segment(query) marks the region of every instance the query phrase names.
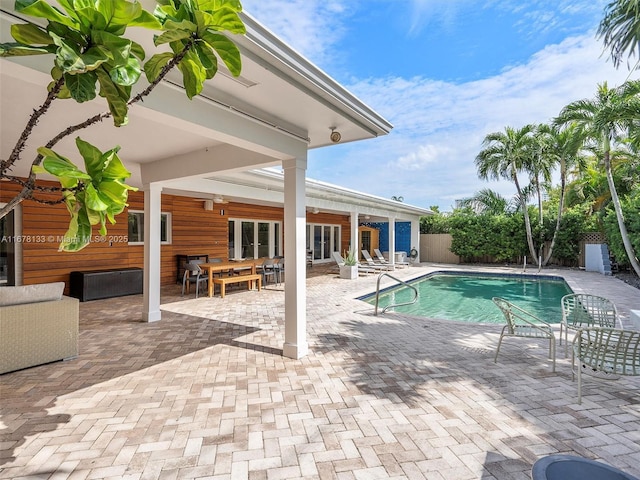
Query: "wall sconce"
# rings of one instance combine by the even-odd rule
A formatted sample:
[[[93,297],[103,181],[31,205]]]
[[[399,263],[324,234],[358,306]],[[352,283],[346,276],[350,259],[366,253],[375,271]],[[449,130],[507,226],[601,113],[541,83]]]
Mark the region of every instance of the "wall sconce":
[[[312,210],[313,215],[314,214],[318,214],[319,213],[319,209],[316,207],[315,206]]]
[[[208,211],[212,211],[213,209],[213,204],[214,204],[213,200],[205,200],[204,203],[204,209]]]
[[[337,143],[340,142],[341,138],[341,134],[337,131],[336,132],[336,127],[330,127],[331,132],[330,137],[330,138],[333,143]]]

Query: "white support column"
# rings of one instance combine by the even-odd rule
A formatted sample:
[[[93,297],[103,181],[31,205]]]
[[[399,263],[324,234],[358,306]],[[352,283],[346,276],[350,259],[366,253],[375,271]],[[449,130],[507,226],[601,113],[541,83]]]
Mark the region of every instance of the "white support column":
[[[285,300],[285,342],[283,348],[283,356],[298,359],[304,357],[308,352],[308,345],[306,337],[306,218],[305,177],[307,162],[306,157],[283,161],[284,179],[284,241],[286,265]]]
[[[415,261],[418,263],[420,262],[420,223],[419,219],[413,219],[411,222],[411,248],[415,248],[418,252],[418,256]],[[412,261],[410,258],[408,261]]]
[[[389,263],[395,264],[395,226],[396,216],[389,216],[389,233],[388,231],[389,238]]]
[[[353,250],[356,259],[359,259],[361,257],[359,241],[359,234],[358,230],[359,222],[358,223],[359,214],[357,210],[353,210],[351,213],[350,220],[351,228],[350,245]]]
[[[152,322],[161,320],[160,301],[160,296],[161,234],[161,196],[162,186],[152,183],[144,186],[144,248],[143,299],[144,303],[143,310],[143,321]]]

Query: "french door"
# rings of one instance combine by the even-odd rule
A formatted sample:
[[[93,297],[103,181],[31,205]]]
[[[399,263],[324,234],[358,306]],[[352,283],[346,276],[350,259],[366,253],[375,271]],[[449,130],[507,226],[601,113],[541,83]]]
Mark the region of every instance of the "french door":
[[[332,260],[332,251],[341,251],[340,234],[340,226],[327,224],[308,224],[306,232],[307,242],[307,250],[313,251],[313,261],[327,261]]]
[[[229,221],[229,258],[256,258],[273,257],[281,254],[281,229],[280,222],[253,220],[235,219]]]

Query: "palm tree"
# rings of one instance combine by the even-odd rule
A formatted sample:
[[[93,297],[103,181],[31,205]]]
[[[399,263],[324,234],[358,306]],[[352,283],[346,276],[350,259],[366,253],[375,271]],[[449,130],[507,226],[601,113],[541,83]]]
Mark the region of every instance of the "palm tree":
[[[561,129],[556,126],[547,125],[545,130],[546,140],[549,142],[550,152],[552,152],[559,167],[560,181],[558,210],[554,232],[549,249],[542,263],[543,266],[547,265],[553,253],[560,227],[564,208],[567,179],[570,169],[583,164],[584,160],[581,154],[581,150],[583,145],[583,139],[580,129],[574,124],[571,124]]]
[[[553,122],[557,125],[566,125],[573,122],[584,131],[585,137],[598,143],[602,150],[602,160],[622,239],[629,261],[637,275],[640,276],[640,267],[628,235],[621,206],[613,176],[611,158],[612,143],[622,142],[637,126],[637,121],[640,117],[640,81],[628,81],[616,88],[609,89],[606,83],[600,84],[595,98],[576,101],[563,108],[559,115]]]
[[[458,205],[461,207],[469,207],[476,213],[488,214],[493,215],[498,215],[510,212],[513,208],[513,203],[494,190],[486,188],[487,189],[482,189],[471,197],[460,200]]]
[[[486,180],[495,179],[493,180],[506,179],[512,181],[515,185],[517,193],[517,201],[523,212],[529,250],[532,258],[536,258],[536,252],[534,247],[530,219],[528,213],[526,197],[517,175],[526,171],[530,164],[533,141],[532,137],[535,127],[531,125],[526,125],[518,130],[507,126],[504,132],[496,132],[487,134],[483,142],[483,148],[476,157],[475,162],[479,177]]]
[[[600,23],[596,34],[597,38],[603,38],[605,48],[610,49],[613,63],[616,68],[618,68],[625,53],[628,57],[633,56],[640,52],[636,52],[639,46],[640,40],[640,0],[614,0],[609,3],[605,9],[605,16]]]

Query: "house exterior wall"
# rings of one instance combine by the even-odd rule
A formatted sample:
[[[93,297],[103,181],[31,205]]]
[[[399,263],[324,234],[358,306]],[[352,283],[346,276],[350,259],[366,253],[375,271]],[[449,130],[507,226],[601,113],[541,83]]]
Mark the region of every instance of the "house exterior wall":
[[[117,223],[113,225],[107,224],[108,234],[105,239],[100,238],[94,229],[93,241],[84,249],[76,253],[58,252],[58,245],[68,226],[69,215],[64,205],[44,205],[26,200],[23,204],[22,229],[22,245],[23,285],[60,281],[66,282],[68,292],[70,271],[93,270],[144,266],[144,245],[128,245],[128,235],[127,210],[116,218]],[[261,206],[245,203],[214,204],[213,210],[205,210],[203,201],[196,198],[162,194],[161,212],[171,214],[171,243],[161,245],[161,285],[169,285],[176,282],[177,270],[176,254],[207,254],[211,257],[228,258],[228,224],[230,217],[283,222],[284,212],[282,207]],[[321,223],[342,225],[342,246],[348,245],[350,230],[348,216],[328,213],[307,214],[307,223]],[[140,191],[129,193],[129,210],[144,210],[144,194]],[[13,184],[3,183],[0,193],[0,202],[8,202],[20,191]]]

